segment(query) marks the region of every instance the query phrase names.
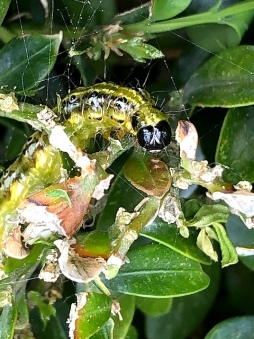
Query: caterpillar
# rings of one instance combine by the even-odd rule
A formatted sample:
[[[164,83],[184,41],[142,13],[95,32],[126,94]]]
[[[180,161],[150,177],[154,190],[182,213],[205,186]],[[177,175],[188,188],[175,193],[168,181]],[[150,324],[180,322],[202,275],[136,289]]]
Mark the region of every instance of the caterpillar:
[[[148,93],[143,90],[137,91],[126,87],[122,87],[114,84],[101,83],[87,88],[78,88],[70,93],[60,102],[55,110],[59,114],[68,135],[70,135],[74,144],[82,148],[86,147],[86,142],[92,138],[98,133],[100,133],[107,138],[112,130],[116,131],[119,138],[125,134],[130,134],[137,138],[138,144],[150,152],[155,153],[160,151],[170,144],[171,140],[171,130],[166,113],[162,112],[154,106],[154,102]]]
[[[85,149],[91,139],[99,133],[105,138],[109,138],[112,131],[115,132],[120,141],[124,135],[129,134],[134,137],[138,144],[149,152],[157,153],[167,146],[171,140],[171,129],[166,115],[154,106],[154,102],[148,93],[142,90],[137,91],[126,87],[122,87],[111,83],[101,83],[85,88],[78,88],[71,92],[62,100],[58,100],[58,104],[53,110],[56,116],[55,121],[64,127],[65,132],[76,147]],[[36,132],[28,141],[19,157],[7,170],[0,180],[0,244],[4,237],[4,233],[9,232],[16,224],[17,207],[29,196],[51,185],[64,180],[64,168],[61,156],[61,152],[50,144],[47,132]]]

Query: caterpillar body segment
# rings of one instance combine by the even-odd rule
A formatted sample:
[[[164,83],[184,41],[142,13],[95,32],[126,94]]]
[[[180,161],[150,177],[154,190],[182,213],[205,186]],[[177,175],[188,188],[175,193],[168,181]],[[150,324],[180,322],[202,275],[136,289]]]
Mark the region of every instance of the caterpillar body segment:
[[[101,133],[107,139],[112,131],[116,131],[119,138],[126,134],[129,134],[137,138],[137,143],[150,152],[159,152],[169,144],[171,140],[171,129],[166,114],[162,112],[154,106],[154,102],[146,91],[137,91],[126,87],[122,87],[114,84],[102,83],[86,88],[78,88],[70,93],[57,106],[59,117],[66,128],[67,133],[75,144],[82,148],[86,147],[87,141],[94,137],[97,133]]]

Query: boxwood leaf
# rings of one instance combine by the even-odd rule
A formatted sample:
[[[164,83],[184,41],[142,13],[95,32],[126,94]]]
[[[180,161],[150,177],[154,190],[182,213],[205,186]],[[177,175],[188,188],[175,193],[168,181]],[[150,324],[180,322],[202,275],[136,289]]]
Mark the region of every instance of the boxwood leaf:
[[[133,249],[128,252],[128,258],[130,263],[123,265],[119,271],[117,276],[109,281],[102,280],[110,289],[124,293],[146,297],[170,297],[191,294],[201,290],[207,287],[209,283],[209,278],[202,270],[198,263],[162,245],[156,244],[150,244]]]
[[[205,266],[205,271],[210,275],[211,282],[208,288],[201,292],[186,296],[173,299],[172,305],[168,313],[155,318],[150,316],[146,317],[145,322],[146,334],[148,339],[163,339],[167,338],[174,339],[186,339],[202,320],[209,310],[213,302],[217,292],[219,283],[219,265]],[[195,307],[195,312],[192,311]]]
[[[144,156],[140,157],[139,153],[133,153],[128,159],[124,166],[124,172],[125,176],[132,184],[135,187],[149,195],[161,197],[167,192],[171,185],[171,176],[168,169],[167,165],[163,162],[159,160],[148,154]]]
[[[72,320],[76,323],[74,324],[70,323],[70,328],[73,328],[73,333],[75,338],[85,339],[96,333],[106,323],[110,317],[112,300],[111,298],[103,294],[80,293],[76,296],[78,296],[77,309],[73,312],[77,313],[77,318]]]
[[[1,0],[0,3],[0,25],[1,25],[6,14],[10,4],[11,0]]]
[[[45,78],[52,68],[55,62],[60,44],[62,39],[62,33],[60,32],[59,34],[50,36],[42,35],[28,35],[21,38],[20,37],[16,37],[6,44],[0,52],[0,85],[3,91],[7,93],[15,90],[15,92],[21,95],[28,95],[30,91],[40,86],[41,81]]]
[[[120,294],[121,295],[117,296],[117,300],[119,301],[121,309],[120,312],[122,316],[123,320],[120,320],[118,316],[113,317],[114,323],[114,332],[113,330],[114,335],[114,339],[125,339],[125,337],[127,333],[128,332],[133,319],[135,308],[135,297],[130,295],[126,295]]]
[[[179,230],[175,224],[168,224],[164,221],[157,217],[154,222],[150,225],[146,226],[141,233],[141,235],[148,238],[156,241],[191,259],[199,262],[205,264],[209,264],[210,260],[204,253],[200,251],[196,244],[197,234],[194,230],[190,230],[190,235],[188,238],[184,238],[180,235]]]
[[[184,88],[183,101],[192,105],[215,107],[215,106],[228,107],[236,107],[254,104],[254,93],[252,89],[254,78],[254,46],[239,46],[235,48],[228,49],[213,57],[201,66],[198,70],[190,79],[186,84]]]
[[[137,306],[141,311],[147,315],[155,317],[169,312],[170,308],[172,304],[172,298],[148,298],[136,297],[136,302]]]
[[[0,338],[3,339],[12,339],[14,334],[15,326],[17,318],[17,310],[16,305],[7,305],[3,307],[2,312],[0,318]]]
[[[174,17],[182,12],[188,7],[191,2],[191,0],[184,0],[180,1],[174,0],[153,0],[151,3],[150,12],[151,14],[150,19],[154,21],[159,20],[163,20],[168,19]]]
[[[219,241],[222,255],[222,259],[221,261],[222,267],[226,267],[226,266],[234,264],[238,262],[238,256],[234,247],[232,243],[228,237],[224,228],[221,224],[217,223],[216,222],[213,226],[217,236],[218,240]]]
[[[229,319],[226,320],[216,325],[205,337],[205,339],[215,339],[226,338],[237,339],[246,339],[244,338],[253,339],[254,337],[254,316],[244,316],[242,317],[236,317]]]
[[[253,183],[254,179],[254,161],[253,157],[254,139],[253,131],[254,127],[254,107],[251,106],[232,109],[229,109],[222,127],[219,140],[216,151],[216,162],[217,162],[229,167],[224,169],[223,175],[225,180],[231,182],[236,183],[241,180],[247,180]]]

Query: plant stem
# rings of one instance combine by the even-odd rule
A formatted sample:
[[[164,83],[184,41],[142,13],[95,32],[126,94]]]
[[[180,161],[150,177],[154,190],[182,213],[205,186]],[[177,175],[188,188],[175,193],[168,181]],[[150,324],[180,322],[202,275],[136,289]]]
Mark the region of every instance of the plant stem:
[[[151,20],[147,19],[140,22],[123,26],[126,31],[133,33],[137,32],[150,33],[159,33],[197,25],[212,23],[219,24],[223,24],[226,17],[238,14],[247,11],[254,10],[254,0],[249,0],[251,1],[246,1],[239,4],[233,5],[223,9],[217,12],[208,11],[193,15],[175,19],[158,22],[152,22]]]

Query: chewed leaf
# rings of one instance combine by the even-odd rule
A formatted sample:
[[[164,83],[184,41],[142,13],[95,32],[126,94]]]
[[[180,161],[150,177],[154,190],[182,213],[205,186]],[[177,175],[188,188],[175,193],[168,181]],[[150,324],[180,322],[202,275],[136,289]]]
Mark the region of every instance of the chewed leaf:
[[[208,195],[214,200],[223,200],[230,208],[232,213],[233,213],[240,216],[245,223],[248,228],[253,228],[254,226],[253,220],[254,212],[254,194],[245,190],[239,190],[232,193],[215,192]]]
[[[112,304],[112,299],[106,295],[102,294],[79,293],[77,296],[77,304],[72,304],[69,319],[68,321],[69,325],[69,338],[90,338],[94,333],[98,332],[101,327],[107,322],[110,317]]]
[[[72,245],[72,247],[77,254],[81,257],[101,257],[105,259],[108,259],[110,252],[111,248],[110,247],[110,242],[108,234],[108,232],[98,231],[100,230],[96,230],[91,232],[83,234],[77,235],[76,239],[76,243]]]
[[[16,227],[8,234],[3,243],[3,249],[5,253],[6,254],[11,257],[19,259],[25,258],[29,253],[28,247],[27,249],[22,242],[22,236],[21,232],[20,227]]]
[[[106,262],[103,258],[99,257],[95,258],[89,257],[85,257],[83,258],[78,255],[71,246],[76,240],[63,240],[57,239],[54,243],[58,248],[61,254],[59,258],[59,266],[62,273],[68,278],[74,281],[82,283],[86,283],[93,280],[102,272],[105,267]]]
[[[136,153],[128,159],[125,165],[124,169],[124,173],[126,177],[132,184],[132,185],[141,190],[149,195],[154,196],[160,197],[164,195],[168,190],[171,185],[171,176],[167,167],[165,163],[159,160],[154,158],[150,155],[147,154],[142,157]]]
[[[83,191],[83,185],[82,178],[78,177],[74,177],[74,178],[67,180],[63,183],[52,185],[43,190],[28,197],[19,207],[19,214],[23,221],[33,225],[28,237],[28,231],[26,228],[25,233],[27,241],[31,241],[32,234],[37,233],[35,230],[37,225],[38,230],[37,238],[42,230],[43,225],[45,225],[45,229],[49,232],[49,224],[57,226],[51,230],[52,234],[57,229],[60,234],[70,237],[77,231],[87,211],[92,194],[92,192],[88,193]],[[61,195],[53,193],[52,197],[52,192],[61,192]]]
[[[19,110],[19,106],[18,105],[17,100],[15,97],[14,93],[11,93],[7,95],[3,94],[0,94],[0,110],[1,110],[7,113],[11,112],[14,110]]]
[[[71,206],[71,201],[66,191],[62,189],[57,189],[50,191],[46,194],[48,197],[57,198],[61,198],[66,199],[67,203],[68,201],[69,206]]]

